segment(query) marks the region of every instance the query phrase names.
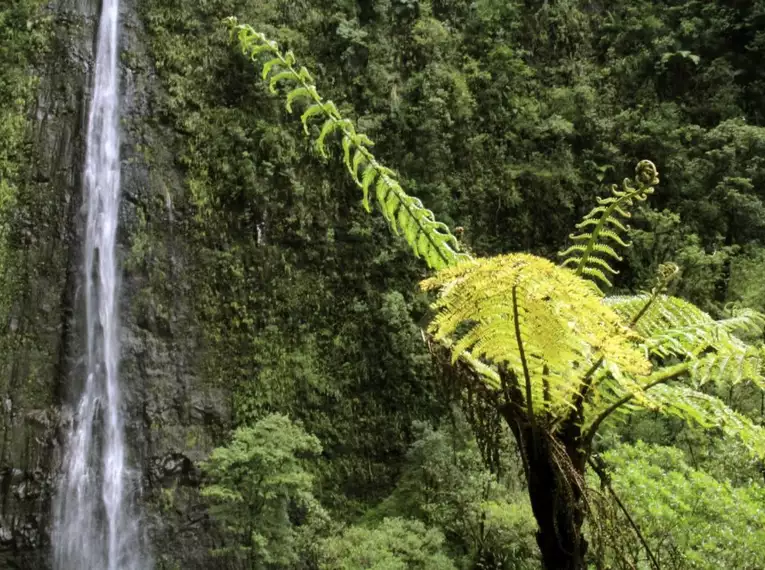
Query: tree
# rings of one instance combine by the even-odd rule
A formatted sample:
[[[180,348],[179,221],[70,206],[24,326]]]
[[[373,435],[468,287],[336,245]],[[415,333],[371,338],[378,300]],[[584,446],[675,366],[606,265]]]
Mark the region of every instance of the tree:
[[[228,445],[215,449],[203,468],[210,481],[202,487],[202,495],[213,503],[210,511],[213,517],[222,523],[235,542],[235,546],[219,549],[217,554],[230,554],[246,559],[249,570],[259,570],[276,566],[283,567],[297,560],[299,555],[296,551],[296,519],[302,522],[309,516],[321,514],[312,494],[312,477],[304,468],[301,456],[318,454],[322,451],[318,439],[296,426],[285,415],[273,414],[261,419],[252,426],[237,429]]]
[[[323,546],[323,554],[320,566],[322,570],[455,570],[455,566],[443,551],[443,535],[436,530],[427,529],[422,522],[397,518],[385,518],[379,526],[372,528],[359,526],[348,528],[342,536],[326,540]]]
[[[750,382],[763,389],[762,349],[743,340],[761,334],[763,317],[752,311],[741,311],[719,321],[689,303],[666,293],[677,272],[672,266],[663,266],[651,291],[634,296],[606,297],[598,286],[609,286],[613,260],[621,260],[614,247],[628,245],[623,239],[630,207],[652,194],[659,181],[656,167],[649,160],[638,163],[634,180],[627,179],[582,220],[560,267],[541,257],[523,253],[476,259],[461,251],[455,236],[415,199],[404,192],[394,172],[381,164],[369,150],[373,142],[318,94],[313,78],[305,68],[297,68],[293,52],[282,53],[277,45],[255,30],[228,20],[244,54],[256,61],[261,54],[270,56],[262,71],[274,93],[281,81],[293,85],[287,96],[288,111],[300,99],[309,103],[301,118],[307,135],[313,119],[322,118],[316,149],[325,156],[328,135],[341,133],[345,165],[362,192],[364,206],[369,210],[369,194],[373,190],[382,214],[395,232],[401,231],[412,251],[439,273],[423,282],[424,289],[440,292],[429,332],[434,355],[450,354],[447,371],[479,391],[501,413],[518,444],[525,469],[532,509],[539,527],[537,539],[546,569],[577,570],[584,568],[588,545],[581,532],[587,512],[585,473],[598,429],[615,414],[639,408],[653,409],[740,437],[754,453],[765,456],[765,436],[761,428],[708,392],[711,386]]]
[[[610,467],[612,484],[636,521],[662,568],[715,570],[721,568],[758,568],[765,557],[765,514],[761,507],[765,489],[757,483],[739,487],[688,465],[678,448],[649,445],[639,442],[635,446],[621,445],[603,454]],[[607,549],[607,562],[617,568],[642,568],[650,563],[640,547]],[[629,528],[620,512],[608,517],[602,517],[600,523],[609,532],[617,534]]]

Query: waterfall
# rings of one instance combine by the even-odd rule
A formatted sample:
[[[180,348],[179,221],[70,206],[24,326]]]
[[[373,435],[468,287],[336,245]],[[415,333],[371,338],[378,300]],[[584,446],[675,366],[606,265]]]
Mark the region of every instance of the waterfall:
[[[93,90],[88,123],[84,184],[84,196],[87,212],[84,260],[84,288],[86,299],[87,350],[85,355],[87,367],[83,389],[68,436],[62,476],[54,502],[53,563],[55,570],[146,570],[149,564],[143,560],[138,524],[131,498],[139,487],[138,481],[127,469],[118,369],[120,352],[118,312],[118,277],[115,248],[120,193],[118,40],[119,0],[103,0],[98,33]]]

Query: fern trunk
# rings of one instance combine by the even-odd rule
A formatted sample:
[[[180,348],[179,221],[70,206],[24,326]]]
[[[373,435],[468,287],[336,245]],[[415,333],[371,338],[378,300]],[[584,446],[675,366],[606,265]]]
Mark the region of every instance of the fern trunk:
[[[536,537],[545,570],[586,570],[585,557],[588,545],[582,534],[582,526],[586,515],[583,489],[585,458],[579,450],[580,433],[577,426],[572,425],[566,430],[553,436],[541,433],[529,425],[519,425],[516,417],[504,415],[523,455],[531,505],[538,527]]]

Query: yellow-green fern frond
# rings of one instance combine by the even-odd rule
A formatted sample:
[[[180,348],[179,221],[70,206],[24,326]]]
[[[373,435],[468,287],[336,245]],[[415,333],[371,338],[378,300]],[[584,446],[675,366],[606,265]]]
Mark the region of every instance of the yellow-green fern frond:
[[[750,418],[729,408],[721,399],[680,384],[668,384],[659,386],[650,393],[651,404],[655,405],[664,414],[677,417],[689,423],[694,423],[703,428],[710,429],[715,428],[719,429],[728,436],[737,437],[756,455],[760,457],[765,457],[765,430],[753,422]]]
[[[747,418],[731,410],[720,400],[700,390],[709,382],[730,386],[747,381],[765,390],[765,352],[763,347],[746,343],[741,336],[760,336],[765,325],[765,316],[751,310],[736,311],[729,318],[716,320],[694,305],[678,298],[660,294],[655,289],[651,294],[609,298],[605,300],[643,339],[641,345],[646,354],[663,362],[665,366],[652,375],[638,380],[639,389],[635,390],[603,374],[586,407],[585,441],[590,441],[603,421],[620,413],[629,412],[636,406],[672,415],[707,428],[719,428],[728,434],[738,436],[760,455],[765,449],[765,433]],[[675,382],[682,377],[683,383]]]
[[[541,258],[526,254],[512,254],[486,259],[468,260],[421,283],[425,290],[439,289],[441,293],[434,306],[439,311],[429,327],[436,340],[449,342],[455,360],[465,353],[489,363],[507,368],[520,380],[526,379],[534,408],[558,415],[569,407],[580,386],[586,370],[601,359],[628,384],[633,384],[631,378],[649,373],[650,364],[636,347],[633,335],[618,315],[602,302],[602,295],[594,285],[570,271]]]
[[[663,295],[637,295],[629,297],[612,297],[604,300],[627,321],[633,321],[640,311],[640,317],[635,324],[635,331],[644,338],[642,345],[647,353],[663,359],[675,357],[692,363],[689,371],[698,385],[711,382],[734,384],[747,380],[763,385],[763,354],[760,348],[749,345],[741,339],[741,335],[761,336],[765,321],[765,316],[755,311],[747,309],[738,311],[726,319],[716,320],[693,304],[675,297]]]
[[[712,396],[681,383],[660,383],[643,392],[640,399],[631,399],[628,405],[619,406],[619,411],[633,411],[637,408],[647,409],[678,418],[690,424],[694,424],[705,429],[718,429],[729,436],[739,438],[753,454],[765,459],[765,430],[744,415],[733,410],[717,397]],[[589,437],[591,430],[600,426],[592,424],[602,418],[610,403],[606,396],[599,404],[588,409],[587,417],[592,420],[585,427],[585,432]],[[607,417],[613,417],[610,413]]]
[[[305,67],[297,67],[293,52],[282,53],[277,43],[246,25],[240,25],[235,18],[228,18],[227,22],[233,39],[237,41],[243,53],[255,61],[261,56],[267,56],[262,71],[263,80],[268,81],[271,92],[276,93],[279,85],[287,86],[286,107],[290,113],[297,102],[305,104],[301,119],[306,136],[310,134],[310,126],[313,121],[322,121],[315,145],[321,155],[327,157],[327,142],[332,135],[341,138],[345,165],[353,180],[362,191],[362,202],[366,210],[370,210],[369,196],[372,191],[382,213],[395,233],[403,236],[416,256],[423,258],[432,269],[439,269],[453,265],[469,256],[460,250],[457,240],[445,224],[436,221],[433,212],[424,207],[417,198],[407,195],[401,186],[397,174],[380,163],[369,150],[374,144],[365,134],[357,132],[353,123],[342,116],[332,101],[325,100],[319,95],[313,78]]]
[[[659,183],[658,172],[654,164],[646,159],[637,164],[635,180],[624,179],[621,191],[615,184],[611,188],[612,196],[605,198],[598,198],[598,205],[575,227],[582,232],[569,235],[571,240],[575,243],[558,255],[564,258],[563,265],[571,267],[577,275],[587,277],[603,285],[611,286],[610,276],[618,273],[611,264],[622,259],[615,250],[615,246],[627,247],[631,245],[620,236],[629,229],[622,220],[630,218],[629,208],[636,201],[643,201],[654,192],[654,187]]]

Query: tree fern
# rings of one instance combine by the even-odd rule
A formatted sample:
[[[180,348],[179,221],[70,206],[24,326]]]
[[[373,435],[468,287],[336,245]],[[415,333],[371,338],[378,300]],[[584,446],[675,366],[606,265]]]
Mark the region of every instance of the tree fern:
[[[528,386],[526,406],[530,403],[534,411],[548,411],[551,419],[560,416],[569,407],[586,370],[597,361],[604,361],[623,372],[620,377],[628,384],[634,384],[633,377],[648,374],[651,365],[636,347],[637,339],[625,325],[619,315],[602,302],[602,295],[592,284],[542,258],[526,254],[512,254],[504,256],[466,261],[423,282],[424,289],[442,289],[434,307],[438,312],[429,329],[437,341],[448,340],[455,360],[465,353],[478,360],[507,368]]]
[[[607,198],[597,198],[598,204],[576,227],[581,233],[571,233],[570,239],[576,243],[558,254],[565,258],[562,264],[573,268],[576,275],[587,277],[610,287],[611,282],[607,274],[619,274],[612,266],[612,262],[623,260],[616,251],[615,246],[625,247],[629,245],[620,235],[629,229],[622,220],[630,218],[631,214],[628,210],[635,201],[643,201],[654,192],[654,187],[659,183],[658,172],[652,161],[644,160],[637,164],[634,180],[624,179],[621,191],[616,185],[612,185],[611,196]]]
[[[735,384],[747,380],[765,389],[763,348],[747,343],[743,336],[761,336],[765,317],[752,310],[737,310],[726,319],[716,320],[691,303],[666,294],[667,287],[679,272],[672,263],[661,267],[656,286],[647,294],[606,298],[593,281],[582,279],[594,273],[585,271],[601,236],[610,236],[603,227],[614,214],[625,215],[621,206],[648,195],[658,178],[653,164],[643,161],[636,177],[637,189],[616,194],[612,200],[601,201],[600,217],[580,252],[561,266],[528,254],[514,254],[485,259],[473,259],[444,270],[422,283],[424,289],[441,291],[433,307],[438,313],[429,326],[434,339],[450,349],[453,361],[459,359],[476,370],[476,378],[526,412],[527,419],[554,433],[576,423],[582,431],[581,445],[588,450],[596,431],[611,416],[641,408],[661,411],[707,427],[718,427],[752,441],[761,433],[752,422],[700,390],[707,382]],[[517,384],[510,391],[503,383],[509,378]],[[676,383],[686,377],[691,383]],[[595,219],[591,212],[586,221]],[[752,445],[753,450],[765,449]]]
[[[446,225],[436,220],[433,212],[424,207],[420,200],[407,194],[401,186],[397,174],[379,162],[369,149],[374,145],[368,136],[357,131],[353,122],[342,116],[333,102],[322,98],[318,93],[313,77],[305,67],[297,67],[296,58],[292,51],[282,52],[277,43],[247,25],[240,25],[234,17],[227,20],[232,39],[236,39],[243,53],[253,61],[263,58],[262,79],[268,82],[270,91],[275,94],[279,85],[287,85],[286,108],[290,113],[297,102],[304,106],[301,119],[306,136],[310,134],[310,125],[315,120],[322,121],[315,145],[321,155],[327,157],[327,143],[330,136],[340,135],[345,165],[352,179],[362,191],[362,203],[366,210],[371,211],[369,194],[373,194],[380,210],[394,232],[403,236],[416,256],[423,258],[432,269],[439,269],[453,265],[468,255],[460,251],[457,240]]]
[[[428,339],[437,354],[449,350],[453,366],[505,419],[518,444],[524,463],[532,507],[540,529],[537,537],[546,569],[584,569],[587,546],[580,531],[586,514],[584,473],[596,431],[615,414],[641,408],[655,410],[740,437],[754,453],[765,457],[765,432],[748,419],[701,389],[708,381],[736,383],[746,380],[764,388],[763,349],[746,342],[746,336],[761,334],[765,318],[753,311],[739,311],[722,320],[715,320],[692,304],[667,294],[667,284],[678,274],[675,266],[663,266],[656,286],[649,294],[605,299],[598,285],[611,285],[608,275],[617,273],[611,264],[621,260],[616,248],[630,245],[623,239],[630,207],[654,193],[659,174],[651,161],[640,161],[633,181],[627,179],[584,218],[570,238],[576,243],[558,255],[564,258],[561,266],[528,254],[512,254],[477,260],[460,251],[456,239],[419,200],[404,193],[395,173],[378,162],[371,152],[372,141],[318,94],[313,78],[304,67],[297,68],[294,53],[282,53],[276,43],[232,18],[228,24],[243,53],[254,60],[267,55],[262,74],[273,93],[281,83],[290,85],[285,100],[289,112],[298,101],[304,106],[301,118],[306,135],[314,121],[321,121],[315,147],[326,157],[328,137],[340,135],[345,166],[362,193],[364,208],[370,210],[370,192],[394,232],[401,232],[415,253],[439,272],[422,283],[423,289],[439,291]]]

